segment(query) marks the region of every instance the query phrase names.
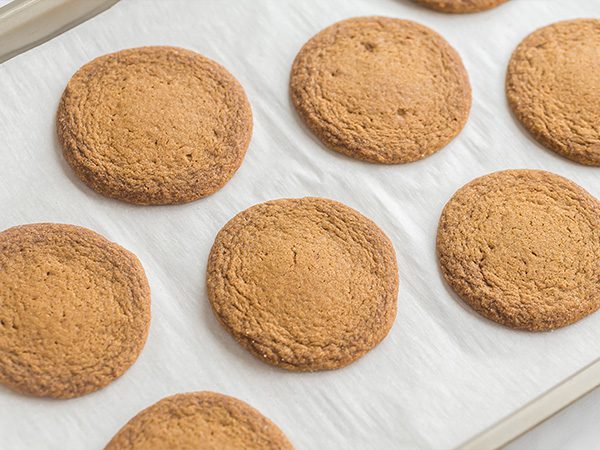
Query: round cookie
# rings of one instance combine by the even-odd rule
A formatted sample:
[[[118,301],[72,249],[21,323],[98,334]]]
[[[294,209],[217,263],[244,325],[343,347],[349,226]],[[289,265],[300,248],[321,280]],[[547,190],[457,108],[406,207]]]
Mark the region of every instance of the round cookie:
[[[171,47],[143,47],[125,50],[99,57],[79,69],[70,80],[62,96],[57,115],[58,136],[66,159],[79,177],[91,188],[104,195],[136,204],[168,204],[188,202],[210,195],[226,184],[240,166],[250,141],[252,130],[252,112],[243,88],[229,72],[217,63],[192,51]]]
[[[115,435],[104,450],[139,450],[168,449],[188,450],[220,449],[293,450],[293,446],[278,427],[258,411],[242,401],[225,395],[209,392],[198,392],[175,395],[165,398],[137,414]]]
[[[587,165],[600,166],[600,19],[579,19],[555,23],[537,30],[524,39],[513,53],[508,68],[506,83],[507,98],[516,117],[533,136],[544,146],[574,161]]]
[[[437,251],[443,276],[456,293],[477,312],[491,320],[512,328],[533,331],[551,330],[571,324],[592,313],[600,307],[600,202],[576,184],[555,174],[536,170],[509,170],[494,173],[475,179],[457,191],[445,207],[440,219],[437,237]]]
[[[375,347],[388,333],[396,316],[398,285],[398,272],[394,249],[388,237],[370,220],[351,208],[334,201],[318,198],[276,200],[256,205],[240,213],[227,223],[218,234],[209,256],[207,275],[208,295],[217,318],[239,343],[264,362],[295,371],[310,371],[340,368],[353,362]]]
[[[442,37],[427,27],[410,21],[380,17],[360,17],[339,22],[325,29],[312,38],[301,50],[293,63],[290,82],[291,98],[301,118],[327,147],[351,157],[371,162],[389,164],[406,163],[421,159],[439,150],[451,141],[466,124],[471,104],[471,91],[468,77],[458,54]]]
[[[92,392],[105,386],[125,372],[137,358],[145,343],[150,321],[150,291],[143,267],[133,254],[88,229],[64,224],[32,224],[12,228],[0,233],[0,383],[14,390],[30,395],[61,398],[71,398]]]
[[[487,10],[506,2],[508,0],[416,0],[417,2],[435,10],[447,13],[472,13]]]

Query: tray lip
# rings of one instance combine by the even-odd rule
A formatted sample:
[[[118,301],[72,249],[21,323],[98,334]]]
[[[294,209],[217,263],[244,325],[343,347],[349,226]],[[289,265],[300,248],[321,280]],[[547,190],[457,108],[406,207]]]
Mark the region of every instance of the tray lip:
[[[43,43],[88,20],[115,5],[121,0],[87,0],[83,3],[79,0],[12,0],[0,8],[0,30],[0,42],[7,37],[22,39],[18,45],[8,45],[9,49],[0,47],[0,64]],[[459,445],[453,450],[477,450],[483,448],[497,449],[505,446],[570,405],[596,388],[600,387],[600,357],[593,362],[566,378],[556,385],[473,437]],[[32,29],[43,30],[37,35],[30,33]],[[42,27],[38,24],[43,20],[47,21]]]
[[[600,387],[600,357],[594,361],[565,379],[553,387],[467,441],[455,448],[455,450],[475,450],[485,448],[495,449],[503,447],[532,429],[596,388]]]
[[[41,44],[86,21],[116,4],[120,0],[13,0],[0,8],[0,64],[24,52]]]

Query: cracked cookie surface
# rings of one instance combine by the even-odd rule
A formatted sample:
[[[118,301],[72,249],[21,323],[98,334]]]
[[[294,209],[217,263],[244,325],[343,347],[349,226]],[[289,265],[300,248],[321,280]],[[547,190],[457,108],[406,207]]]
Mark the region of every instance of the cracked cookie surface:
[[[66,160],[84,183],[103,195],[138,204],[169,204],[193,201],[211,194],[225,185],[241,165],[251,138],[252,128],[252,112],[243,88],[229,72],[217,63],[192,51],[171,47],[144,47],[125,50],[102,56],[83,66],[73,75],[62,96],[57,115],[57,130]]]
[[[389,164],[406,163],[423,158],[439,150],[451,141],[466,124],[471,104],[471,90],[468,78],[460,57],[444,38],[425,26],[410,21],[380,17],[360,17],[339,22],[325,29],[309,40],[296,57],[291,71],[290,92],[293,103],[303,121],[328,148],[352,157],[372,162]]]
[[[418,2],[432,9],[447,13],[472,13],[487,10],[506,2],[508,0],[415,0]]]
[[[545,331],[569,325],[596,311],[600,306],[600,202],[573,182],[552,173],[536,170],[509,170],[494,173],[475,179],[457,191],[444,208],[440,219],[437,237],[437,248],[440,265],[444,278],[459,296],[476,311],[485,317],[508,327],[533,331]]]
[[[217,318],[238,342],[261,360],[289,370],[308,371],[340,368],[351,363],[376,346],[388,333],[396,316],[398,285],[398,271],[394,249],[389,239],[373,222],[354,210],[338,202],[318,198],[276,200],[256,205],[240,213],[227,223],[218,234],[209,257],[207,272],[208,295]]]
[[[81,227],[59,224],[32,224],[12,228],[0,233],[0,383],[17,391],[31,395],[64,398],[74,397],[89,393],[105,386],[125,372],[137,358],[146,340],[150,318],[150,291],[144,271],[140,263],[133,254],[96,233]]]
[[[251,406],[240,400],[220,394],[209,392],[196,392],[171,396],[163,399],[140,412],[125,425],[106,446],[104,450],[155,450],[167,449],[190,450],[236,450],[240,449],[255,450],[263,449],[282,450],[293,450],[293,447],[281,430],[272,422]]]
[[[508,100],[516,117],[538,142],[557,153],[582,164],[600,166],[600,19],[578,19],[555,23],[537,30],[525,38],[514,51],[508,67],[506,89]]]

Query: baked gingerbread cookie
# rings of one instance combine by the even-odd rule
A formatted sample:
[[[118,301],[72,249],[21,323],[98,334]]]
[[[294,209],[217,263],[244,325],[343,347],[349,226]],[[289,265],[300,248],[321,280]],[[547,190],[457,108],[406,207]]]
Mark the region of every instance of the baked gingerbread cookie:
[[[443,148],[461,131],[467,120],[471,104],[471,90],[467,74],[460,57],[444,38],[429,28],[411,21],[381,17],[360,17],[339,22],[325,29],[309,40],[296,57],[291,71],[290,90],[293,103],[303,121],[327,147],[351,157],[371,162],[388,164],[407,163],[421,159]]]
[[[600,166],[600,19],[577,19],[555,23],[537,30],[525,38],[513,53],[509,64],[506,81],[506,93],[514,114],[527,130],[543,145],[559,154],[579,163],[594,166]]]
[[[321,198],[278,199],[256,205],[240,213],[227,223],[217,235],[209,257],[207,272],[208,295],[217,318],[242,346],[263,361],[292,371],[310,371],[340,368],[353,362],[375,347],[388,333],[396,316],[398,285],[398,271],[394,249],[389,239],[373,222],[354,210],[338,202]]]
[[[129,421],[113,438],[104,450],[158,450],[167,449],[190,450],[214,450],[218,449],[229,450],[293,450],[293,447],[281,430],[258,411],[240,400],[220,394],[209,392],[198,392],[175,395],[165,398],[142,411]]]
[[[142,265],[133,254],[92,231],[81,227],[59,224],[32,224],[12,228],[0,233],[0,383],[19,392],[36,396],[68,398],[84,395],[102,388],[121,375],[135,362],[143,347],[148,333],[150,318],[150,291]]]
[[[58,135],[66,159],[77,175],[91,188],[104,195],[137,204],[167,204],[189,202],[212,194],[226,184],[240,166],[250,141],[252,130],[252,112],[243,88],[229,72],[217,63],[195,52],[175,47],[143,47],[125,50],[99,57],[85,65],[74,74],[62,95],[57,116]]]
[[[416,0],[417,2],[435,10],[447,13],[472,13],[479,12],[493,8],[507,1],[508,0]]]
[[[600,306],[600,202],[575,183],[552,173],[536,170],[508,170],[494,173],[475,179],[457,191],[444,208],[439,224],[437,239],[437,248],[440,265],[444,278],[459,296],[476,311],[491,320],[512,328],[533,331],[548,331],[571,324],[596,311]]]

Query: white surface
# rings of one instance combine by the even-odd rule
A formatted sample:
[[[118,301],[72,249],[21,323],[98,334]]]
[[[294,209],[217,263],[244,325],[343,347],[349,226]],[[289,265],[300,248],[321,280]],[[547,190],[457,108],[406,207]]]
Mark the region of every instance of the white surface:
[[[121,378],[97,393],[67,401],[28,398],[0,388],[0,446],[11,448],[100,448],[136,412],[171,393],[211,389],[245,399],[279,424],[299,449],[449,448],[468,439],[599,356],[600,314],[553,333],[535,334],[507,330],[475,315],[442,282],[435,259],[435,233],[440,210],[456,189],[476,176],[506,168],[541,168],[566,176],[600,197],[597,169],[578,165],[536,145],[513,120],[504,97],[504,74],[511,51],[528,32],[559,19],[600,15],[600,1],[514,0],[496,9],[476,15],[450,16],[434,13],[403,0],[269,0],[123,1],[108,11],[45,44],[0,65],[1,94],[0,103],[0,229],[28,222],[51,221],[79,224],[94,229],[136,253],[144,265],[152,287],[153,317],[149,340],[137,363]],[[219,228],[238,211],[271,198],[320,195],[344,202],[372,218],[390,235],[397,250],[401,282],[397,323],[382,344],[358,362],[342,370],[310,374],[290,373],[267,366],[242,350],[214,319],[207,301],[204,273],[208,251]],[[123,48],[152,44],[174,44],[196,50],[224,64],[245,86],[255,113],[255,132],[245,162],[230,183],[212,197],[187,205],[167,207],[136,207],[98,196],[75,178],[61,156],[54,132],[54,115],[62,89],[75,70],[94,57]],[[442,33],[462,56],[473,85],[474,102],[467,128],[444,150],[424,160],[404,166],[378,166],[359,162],[325,150],[300,123],[288,99],[288,74],[295,54],[309,37],[332,22],[352,16],[377,14],[414,19]]]
[[[596,449],[600,440],[600,429],[598,425],[600,421],[600,387],[534,429],[519,439],[507,446],[505,450],[585,450]]]

